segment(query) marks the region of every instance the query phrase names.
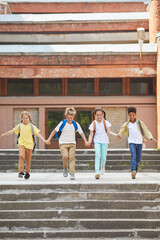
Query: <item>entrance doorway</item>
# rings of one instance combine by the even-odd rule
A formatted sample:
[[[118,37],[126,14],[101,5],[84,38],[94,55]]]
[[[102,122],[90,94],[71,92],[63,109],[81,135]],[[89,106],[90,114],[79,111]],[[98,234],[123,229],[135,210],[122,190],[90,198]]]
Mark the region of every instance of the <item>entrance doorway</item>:
[[[46,109],[45,124],[45,132],[46,140],[54,128],[58,125],[59,122],[65,118],[64,113],[65,109],[63,108],[59,109]],[[88,131],[89,126],[92,121],[91,112],[92,114],[93,109],[84,109],[80,108],[82,109],[76,109],[77,113],[75,117],[75,121],[77,121],[80,125],[81,126],[86,137],[88,140],[89,133],[89,129]],[[51,144],[46,146],[47,149],[55,149],[59,148],[58,140],[57,139],[55,135],[52,139]],[[77,132],[76,134],[77,144],[77,148],[81,149],[85,148],[84,143],[81,137]]]

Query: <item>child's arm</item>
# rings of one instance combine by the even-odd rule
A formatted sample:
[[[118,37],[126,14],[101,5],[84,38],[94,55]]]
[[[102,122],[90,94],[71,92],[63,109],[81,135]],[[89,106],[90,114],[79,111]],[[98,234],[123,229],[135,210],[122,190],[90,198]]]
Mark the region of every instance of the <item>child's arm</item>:
[[[46,141],[40,133],[39,134],[38,132],[37,137],[43,141],[45,144],[46,142]]]
[[[90,143],[91,145],[93,138],[93,132],[94,131],[90,130],[90,134],[88,138],[89,145]]]
[[[125,122],[120,129],[117,135],[117,136],[120,140],[124,134],[127,136],[127,123],[129,122]]]
[[[111,127],[108,127],[107,130],[109,134],[117,137],[117,134],[111,131]]]
[[[151,140],[153,140],[154,139],[151,132],[149,131],[147,127],[144,123],[145,122],[141,122],[142,128],[144,132],[145,135]]]
[[[9,131],[0,135],[0,137],[7,136],[8,136],[14,133],[14,131],[12,130]]]
[[[47,140],[46,139],[46,144],[50,144],[50,142],[52,138],[56,133],[56,132],[55,128],[51,133]]]
[[[85,146],[89,146],[90,145],[86,138],[84,133],[82,133],[81,136],[85,144]]]

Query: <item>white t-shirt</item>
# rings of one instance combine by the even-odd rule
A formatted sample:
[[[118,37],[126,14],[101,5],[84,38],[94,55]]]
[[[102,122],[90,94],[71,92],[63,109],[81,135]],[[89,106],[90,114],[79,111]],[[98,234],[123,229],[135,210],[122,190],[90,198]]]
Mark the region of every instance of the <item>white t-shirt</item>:
[[[101,143],[109,143],[109,139],[107,133],[106,133],[104,125],[103,120],[99,123],[95,120],[96,126],[96,131],[94,137],[94,142]],[[89,127],[89,130],[94,131],[94,128],[93,121]],[[105,122],[107,128],[110,127],[111,127],[111,125],[106,119]]]
[[[61,134],[59,138],[59,145],[62,144],[69,144],[71,143],[76,144],[75,135],[75,129],[73,123],[72,124],[68,124],[66,121],[66,124],[62,130]],[[77,124],[77,128],[78,126],[77,132],[79,132],[80,136],[83,132],[82,129],[78,123],[76,122]],[[62,124],[62,122],[60,122],[56,127],[55,129],[57,133],[58,132],[60,127]]]
[[[141,144],[142,144],[142,136],[138,128],[137,123],[138,122],[133,123],[129,122],[128,126],[129,134],[128,143]]]

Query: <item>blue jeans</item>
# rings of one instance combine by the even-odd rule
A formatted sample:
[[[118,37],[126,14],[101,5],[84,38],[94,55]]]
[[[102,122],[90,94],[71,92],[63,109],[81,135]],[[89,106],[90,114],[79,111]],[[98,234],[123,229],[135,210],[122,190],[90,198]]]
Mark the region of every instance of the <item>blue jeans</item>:
[[[100,159],[101,161],[101,167],[105,167],[106,159],[107,154],[108,144],[104,143],[96,143],[98,142],[94,143],[95,151],[95,172],[96,174],[99,173],[100,167]]]
[[[130,143],[129,146],[131,154],[131,171],[137,171],[138,169],[138,167],[141,161],[142,145],[143,144],[138,144]]]

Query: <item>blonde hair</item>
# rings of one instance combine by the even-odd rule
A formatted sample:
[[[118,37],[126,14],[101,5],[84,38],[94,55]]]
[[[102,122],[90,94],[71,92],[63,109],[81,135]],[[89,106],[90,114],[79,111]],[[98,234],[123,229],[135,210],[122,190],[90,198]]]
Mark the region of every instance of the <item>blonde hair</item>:
[[[65,116],[69,115],[67,114],[72,115],[76,115],[76,111],[74,107],[68,107],[70,108],[66,108],[65,112]]]
[[[22,124],[23,119],[22,121],[23,115],[27,115],[31,123],[34,124],[31,118],[31,114],[27,111],[23,111],[20,116],[21,122]]]

